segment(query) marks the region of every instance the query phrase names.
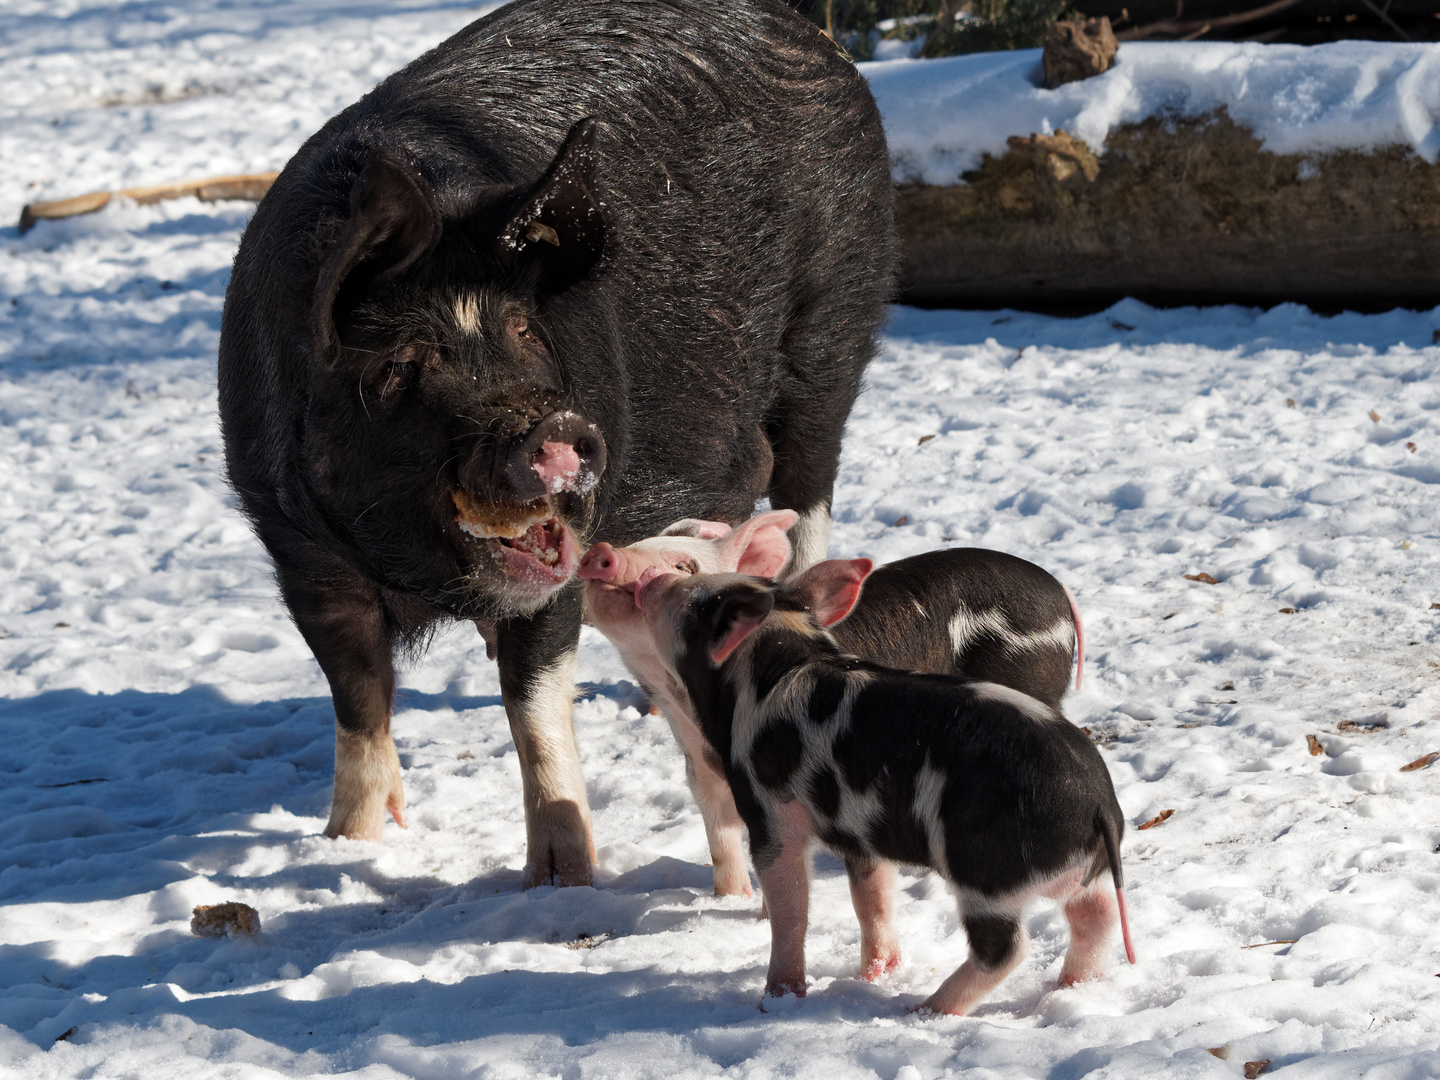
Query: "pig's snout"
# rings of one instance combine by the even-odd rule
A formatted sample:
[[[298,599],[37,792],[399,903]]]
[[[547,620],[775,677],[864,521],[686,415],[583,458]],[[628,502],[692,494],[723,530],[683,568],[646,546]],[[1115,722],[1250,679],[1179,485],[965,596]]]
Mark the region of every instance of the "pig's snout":
[[[598,481],[606,466],[606,452],[604,440],[598,428],[573,412],[556,412],[543,419],[512,448],[506,468],[507,480],[518,494],[534,496],[571,491],[583,494],[591,490]]]
[[[618,554],[609,543],[601,541],[592,546],[580,561],[578,571],[580,577],[587,580],[611,583],[618,574],[620,562]]]

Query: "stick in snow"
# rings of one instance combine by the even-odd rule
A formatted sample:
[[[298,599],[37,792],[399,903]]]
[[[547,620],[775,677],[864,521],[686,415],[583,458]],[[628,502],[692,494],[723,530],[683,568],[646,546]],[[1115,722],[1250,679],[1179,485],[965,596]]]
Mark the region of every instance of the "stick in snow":
[[[179,181],[121,190],[96,192],[65,199],[28,204],[22,209],[17,229],[22,236],[41,219],[57,219],[95,212],[108,205],[113,198],[130,198],[140,205],[192,195],[204,201],[231,199],[257,201],[263,197],[278,175],[277,171],[216,177],[199,180]]]

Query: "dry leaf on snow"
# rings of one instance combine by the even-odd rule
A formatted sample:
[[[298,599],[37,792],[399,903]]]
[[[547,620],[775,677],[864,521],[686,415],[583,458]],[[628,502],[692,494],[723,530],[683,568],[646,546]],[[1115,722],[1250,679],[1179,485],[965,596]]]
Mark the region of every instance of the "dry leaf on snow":
[[[1146,830],[1154,827],[1166,821],[1175,813],[1175,809],[1162,810],[1160,814],[1138,826],[1138,830]]]

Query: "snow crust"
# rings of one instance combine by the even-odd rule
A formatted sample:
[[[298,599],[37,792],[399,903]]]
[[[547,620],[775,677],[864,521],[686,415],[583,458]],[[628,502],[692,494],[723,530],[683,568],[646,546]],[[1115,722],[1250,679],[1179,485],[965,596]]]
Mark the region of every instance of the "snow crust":
[[[1157,311],[1130,301],[1088,318],[897,309],[850,425],[837,490],[832,553],[885,561],[947,544],[997,547],[1045,565],[1078,594],[1091,648],[1085,687],[1064,708],[1099,739],[1130,825],[1123,852],[1140,964],[1071,990],[1054,989],[1066,935],[1057,910],[1034,910],[1031,957],[971,1018],[922,1019],[908,1013],[965,954],[951,896],[933,874],[902,874],[902,968],[873,986],[855,978],[858,934],[840,861],[818,856],[810,939],[811,995],[757,1012],[770,936],[753,903],[712,898],[704,834],[666,725],[646,715],[607,643],[584,631],[576,721],[600,854],[596,888],[522,891],[523,829],[518,763],[483,642],[465,626],[441,632],[428,657],[404,673],[394,721],[413,826],[374,844],[323,839],[332,770],[332,715],[325,680],[277,601],[267,561],[223,483],[215,411],[215,350],[229,262],[250,207],[185,200],[0,231],[0,1076],[33,1078],[510,1077],[1237,1077],[1244,1061],[1271,1058],[1270,1076],[1392,1079],[1440,1076],[1440,765],[1404,774],[1399,767],[1440,747],[1440,522],[1440,311],[1321,317],[1297,307]],[[330,111],[473,16],[463,5],[196,2],[187,5],[9,4],[0,16],[0,78],[24,96],[0,102],[0,220],[28,198],[189,174],[277,166]],[[149,63],[180,85],[223,64],[237,81],[208,96],[101,108],[92,91],[145,87]],[[196,939],[187,929],[192,906],[230,900],[252,904],[264,922],[256,939]]]
[[[861,64],[884,116],[896,179],[939,185],[959,184],[962,173],[979,167],[983,154],[1004,155],[1007,137],[1065,130],[1100,153],[1111,129],[1151,117],[1200,116],[1224,107],[1235,122],[1250,129],[1271,153],[1321,156],[1338,150],[1371,151],[1390,146],[1406,147],[1433,165],[1440,154],[1440,45],[1345,41],[1312,47],[1220,42],[1168,43],[1121,43],[1116,64],[1103,75],[1044,90],[1038,49],[925,60],[902,59]]]

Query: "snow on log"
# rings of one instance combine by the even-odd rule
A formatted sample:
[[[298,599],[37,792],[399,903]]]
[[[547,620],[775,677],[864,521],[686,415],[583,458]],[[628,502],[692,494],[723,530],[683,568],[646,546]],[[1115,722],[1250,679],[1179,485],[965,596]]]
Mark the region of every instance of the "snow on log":
[[[1440,288],[1440,46],[1341,42],[1315,47],[1220,43],[1125,43],[1109,72],[1044,90],[1039,50],[863,65],[886,120],[898,190],[897,221],[903,254],[902,299],[931,306],[1104,305],[1128,295],[1159,303],[1303,301],[1323,305],[1433,304]]]

